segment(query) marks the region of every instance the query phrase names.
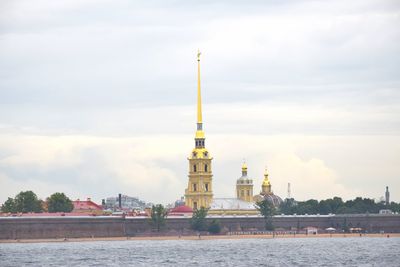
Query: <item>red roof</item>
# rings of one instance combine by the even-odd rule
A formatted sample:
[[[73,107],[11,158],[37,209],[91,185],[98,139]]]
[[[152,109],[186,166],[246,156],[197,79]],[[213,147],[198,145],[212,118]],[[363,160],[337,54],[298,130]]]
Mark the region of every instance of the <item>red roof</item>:
[[[170,210],[170,213],[193,213],[193,209],[192,208],[188,206],[182,205],[183,206],[179,206],[174,208]]]
[[[80,210],[102,210],[102,207],[99,205],[93,202],[89,199],[86,201],[81,201],[79,200],[73,201],[74,208],[73,211]]]

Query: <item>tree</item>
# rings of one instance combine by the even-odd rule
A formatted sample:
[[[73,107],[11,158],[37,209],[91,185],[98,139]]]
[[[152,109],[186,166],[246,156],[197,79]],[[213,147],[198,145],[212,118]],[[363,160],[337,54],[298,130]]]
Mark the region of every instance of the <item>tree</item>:
[[[16,211],[15,203],[14,199],[9,197],[4,203],[1,208],[1,211],[7,213],[15,213]]]
[[[48,198],[47,199],[47,204],[48,210],[50,213],[55,212],[70,212],[72,211],[74,207],[72,201],[63,193],[58,193],[58,192],[53,194]]]
[[[208,211],[208,209],[201,207],[200,209],[196,209],[193,213],[192,217],[190,220],[190,224],[192,229],[198,231],[204,231],[207,229],[206,218]]]
[[[155,207],[153,204],[151,211],[151,222],[155,227],[157,230],[158,233],[165,224],[167,215],[168,215],[168,211],[165,209],[163,205],[159,204],[158,203]]]
[[[279,208],[280,212],[286,215],[291,215],[295,213],[296,213],[296,208],[297,204],[295,200],[292,198],[286,198],[281,204]]]
[[[256,203],[256,207],[260,212],[263,216],[265,220],[265,229],[268,230],[273,230],[274,228],[272,221],[272,217],[275,213],[276,212],[275,208],[272,203],[271,203],[266,199]]]
[[[208,227],[208,231],[211,233],[216,234],[220,232],[221,230],[221,226],[219,220],[213,219],[209,225]]]
[[[43,209],[41,204],[42,204],[35,193],[31,191],[27,191],[23,192],[23,191],[16,195],[15,200],[14,198],[16,212],[21,212],[25,213],[30,212],[42,212]]]

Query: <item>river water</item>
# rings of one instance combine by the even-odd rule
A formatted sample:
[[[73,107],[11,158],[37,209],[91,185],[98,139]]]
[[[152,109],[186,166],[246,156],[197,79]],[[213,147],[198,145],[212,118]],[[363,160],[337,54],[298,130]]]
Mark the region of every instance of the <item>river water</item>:
[[[349,238],[293,238],[259,239],[213,240],[169,240],[165,241],[145,240],[74,242],[46,243],[24,243],[0,244],[0,266],[178,266],[315,266],[400,266],[400,238],[347,237]]]

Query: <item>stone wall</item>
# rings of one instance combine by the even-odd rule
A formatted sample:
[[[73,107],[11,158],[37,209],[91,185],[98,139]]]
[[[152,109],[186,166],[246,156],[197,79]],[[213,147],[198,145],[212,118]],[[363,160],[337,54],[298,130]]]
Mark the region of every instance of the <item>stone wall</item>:
[[[155,234],[147,218],[138,218],[104,217],[101,216],[97,217],[0,217],[0,239],[30,239],[53,238],[99,237],[112,237],[131,236]],[[274,216],[273,223],[276,228],[290,229],[311,226],[323,229],[330,227],[341,229],[344,224],[350,227],[359,227],[365,229],[369,232],[400,232],[400,215],[386,215],[371,214],[367,215],[346,215],[318,216],[314,215],[306,216]],[[227,231],[239,231],[260,230],[264,230],[264,219],[261,217],[219,217],[220,225]],[[175,234],[182,234],[189,233],[189,218],[168,218],[164,233]],[[214,218],[208,218],[209,221]]]

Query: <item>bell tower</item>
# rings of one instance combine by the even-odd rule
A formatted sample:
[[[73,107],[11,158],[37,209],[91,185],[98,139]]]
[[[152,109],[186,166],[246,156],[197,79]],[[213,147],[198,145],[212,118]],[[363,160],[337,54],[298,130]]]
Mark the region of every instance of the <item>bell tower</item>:
[[[247,202],[252,202],[253,200],[253,180],[248,177],[247,174],[247,164],[244,162],[242,166],[242,175],[236,182],[236,194],[237,198]]]
[[[185,191],[185,204],[193,209],[199,209],[200,207],[209,208],[213,198],[212,187],[212,158],[205,147],[205,135],[203,130],[202,115],[201,90],[200,77],[200,52],[197,53],[198,70],[197,93],[197,129],[195,135],[195,147],[192,151],[191,155],[188,157],[189,165],[188,185]]]

